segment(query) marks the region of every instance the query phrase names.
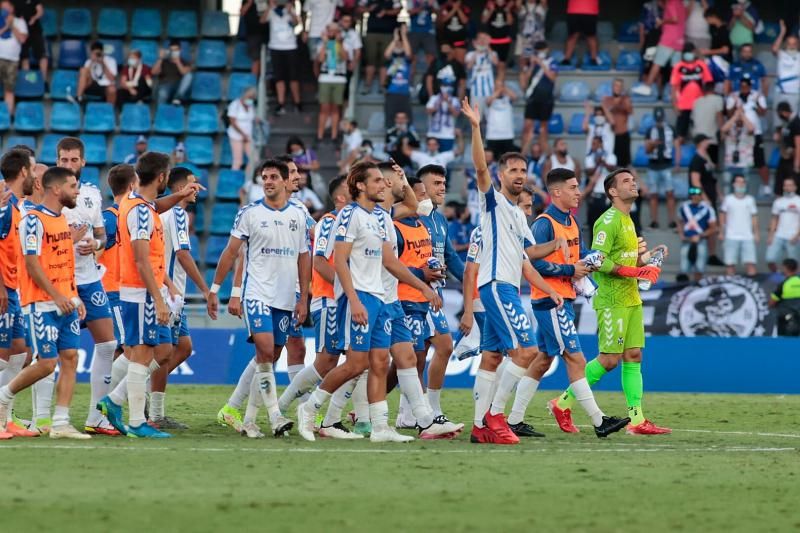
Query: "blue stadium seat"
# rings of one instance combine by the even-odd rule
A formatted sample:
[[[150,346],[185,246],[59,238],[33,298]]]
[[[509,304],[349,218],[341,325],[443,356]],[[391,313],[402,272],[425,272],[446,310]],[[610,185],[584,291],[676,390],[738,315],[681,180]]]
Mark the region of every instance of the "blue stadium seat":
[[[54,57],[52,43],[48,40],[46,38],[44,44],[46,53],[48,58],[52,59]],[[38,65],[38,62],[35,57],[33,47],[29,47],[29,53],[28,58],[31,65]],[[55,64],[51,62],[50,65]],[[22,59],[22,56],[19,58]]]
[[[599,84],[595,90],[593,97],[595,101],[600,102],[604,97],[613,95],[612,80],[606,80]]]
[[[85,148],[85,160],[88,165],[105,165],[107,162],[107,148],[105,135],[100,134],[83,134],[80,137],[84,144]]]
[[[198,298],[202,296],[196,284],[187,275],[185,293],[187,299]],[[199,258],[199,254],[192,248],[192,256],[195,260],[199,267],[201,263]],[[197,238],[194,235],[190,236],[190,243],[193,238]]]
[[[154,123],[154,131],[158,133],[169,134],[182,134],[184,131],[184,106],[168,104],[159,104],[157,108]]]
[[[77,90],[78,76],[78,72],[74,70],[56,70],[51,74],[50,95],[53,100],[64,100],[69,96],[74,96]]]
[[[617,34],[617,41],[623,43],[639,43],[639,23],[636,19],[632,21],[628,21],[621,24]]]
[[[645,113],[642,117],[637,130],[640,135],[646,135],[650,128],[655,125],[655,120],[652,113]]]
[[[99,167],[95,166],[85,166],[81,172],[81,182],[88,183],[92,184],[99,188],[100,186],[100,171]]]
[[[576,54],[574,54],[570,61],[570,65],[561,65],[561,62],[564,58],[564,53],[560,50],[554,50],[551,55],[557,65],[558,71],[571,71],[577,68]]]
[[[57,162],[57,143],[63,138],[63,134],[48,133],[43,136],[42,148],[37,154],[37,161],[49,165],[55,165]]]
[[[227,95],[227,100],[230,101],[240,97],[245,88],[252,86],[255,86],[257,82],[255,76],[250,73],[234,72],[229,77]]]
[[[225,41],[204,39],[199,42],[198,46],[196,66],[201,69],[223,69],[227,64],[227,53]]]
[[[83,131],[93,133],[112,133],[116,128],[116,120],[114,108],[112,104],[105,102],[89,102],[86,106],[84,117],[84,122]]]
[[[210,232],[213,235],[228,235],[231,229],[234,220],[239,209],[239,204],[231,202],[220,202],[212,204]]]
[[[15,95],[19,98],[24,98],[41,99],[44,95],[44,81],[39,70],[19,70],[17,75],[16,84],[14,90]]]
[[[651,84],[651,90],[650,95],[641,95],[636,93],[631,90],[630,93],[631,99],[633,103],[652,103],[657,102],[658,98],[658,88],[655,84]],[[638,86],[642,84],[638,82],[634,83],[632,88]]]
[[[191,254],[194,260],[199,264],[200,260],[200,241],[196,234],[191,234],[189,240],[190,240]],[[187,276],[187,282],[191,280]]]
[[[224,167],[230,167],[232,160],[232,154],[230,144],[227,135],[224,135],[221,141],[221,150],[219,162],[219,166]]]
[[[97,24],[97,34],[101,37],[116,37],[120,38],[125,37],[128,31],[128,22],[125,10],[117,8],[101,8],[99,14]]]
[[[75,103],[65,102],[55,102],[52,106],[50,116],[50,130],[55,132],[70,133],[80,130],[81,122],[81,110],[79,105]]]
[[[207,240],[205,258],[204,262],[207,266],[216,267],[217,263],[229,240],[228,236],[218,235],[212,235]]]
[[[202,102],[217,102],[222,99],[222,91],[220,74],[215,72],[195,72],[193,79],[191,93],[191,100]],[[236,74],[231,74],[231,80]]]
[[[17,132],[32,132],[37,133],[44,130],[44,108],[42,102],[32,101],[24,101],[18,103],[16,107],[14,125]]]
[[[157,41],[139,39],[135,39],[130,42],[129,50],[133,50],[135,49],[140,51],[142,55],[142,60],[144,64],[152,67],[159,57],[159,45]]]
[[[568,81],[561,86],[560,95],[559,99],[563,102],[583,102],[590,96],[590,87],[585,81]]]
[[[554,113],[548,122],[548,133],[552,135],[559,135],[563,134],[564,130],[564,123],[562,115],[559,113]]]
[[[637,51],[621,50],[617,57],[616,68],[617,70],[629,72],[639,72],[642,65],[641,54]]]
[[[193,222],[194,231],[197,233],[204,233],[206,225],[206,210],[204,205],[196,205],[194,221]]]
[[[74,37],[85,38],[90,36],[93,32],[91,11],[86,8],[67,8],[62,12],[61,29],[62,36],[69,37]]]
[[[138,39],[153,39],[161,37],[162,33],[162,25],[161,10],[150,8],[138,8],[133,11],[131,26],[131,37]]]
[[[247,44],[245,41],[237,41],[234,46],[232,66],[233,70],[240,71],[250,71],[251,67],[252,61],[248,55]]]
[[[196,103],[190,105],[188,115],[187,128],[187,132],[191,134],[214,134],[218,133],[220,129],[219,118],[219,113],[215,104]]]
[[[172,154],[176,144],[176,138],[171,136],[155,135],[148,138],[148,151],[160,152],[168,154]]]
[[[112,138],[112,145],[111,164],[119,164],[123,163],[126,157],[134,151],[137,137],[136,135],[114,135]]]
[[[680,167],[688,167],[692,159],[696,152],[696,147],[692,144],[684,144],[681,148],[681,154]]]
[[[126,59],[122,40],[114,39],[106,39],[102,41],[105,54],[114,58],[118,65],[118,68],[121,69],[125,63]]]
[[[582,112],[577,112],[571,116],[568,128],[568,134],[575,135],[584,134],[582,123],[583,125],[584,113]]]
[[[584,52],[580,69],[587,71],[610,71],[612,64],[611,55],[606,51],[599,51],[597,57],[599,64],[597,65],[592,64],[590,56],[588,52]]]
[[[230,298],[231,291],[233,279],[233,276],[226,276],[226,279],[223,283],[218,293],[218,297],[221,302],[227,302]],[[207,285],[209,286],[213,283],[214,273],[214,269],[207,269],[206,272],[205,277]]]
[[[228,14],[222,11],[205,11],[203,15],[201,32],[203,37],[216,38],[226,38],[230,36],[230,24]]]
[[[218,174],[216,191],[214,195],[215,199],[228,200],[239,200],[239,191],[244,183],[245,175],[243,171],[236,171],[228,169],[221,169]]]
[[[173,10],[168,13],[167,28],[167,35],[169,38],[188,39],[193,39],[197,37],[197,12],[193,10]]]
[[[51,39],[58,36],[58,23],[56,10],[52,9],[46,9],[40,23],[44,34],[46,38]]]
[[[150,128],[151,119],[149,106],[135,103],[128,103],[123,105],[122,112],[120,116],[120,131],[123,133],[144,133],[149,132]]]
[[[640,168],[643,167],[647,167],[649,164],[649,158],[647,154],[643,145],[640,145],[637,149],[634,156],[633,163],[634,167]]]
[[[774,147],[769,157],[768,164],[769,169],[777,169],[780,159],[780,150],[778,147]]]
[[[756,43],[768,44],[772,44],[776,39],[780,32],[780,27],[778,22],[773,22],[763,21],[764,27],[764,31],[755,35],[754,37]]]
[[[69,39],[61,39],[59,46],[58,68],[67,69],[78,69],[82,67],[87,59],[87,52],[85,42],[81,40]]]
[[[32,136],[9,135],[5,140],[4,151],[8,150],[12,147],[18,145],[23,145],[28,147],[35,151],[36,151],[36,138]]]
[[[0,131],[6,131],[10,129],[11,125],[10,120],[10,115],[7,106],[4,102],[0,102]]]
[[[213,164],[214,158],[214,149],[212,137],[206,136],[187,136],[185,140],[186,152],[187,160],[195,165],[206,166]]]

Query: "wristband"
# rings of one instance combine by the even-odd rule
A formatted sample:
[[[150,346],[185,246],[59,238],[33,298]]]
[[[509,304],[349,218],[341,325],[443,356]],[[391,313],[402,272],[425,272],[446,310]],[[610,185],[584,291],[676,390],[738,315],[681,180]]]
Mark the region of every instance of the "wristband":
[[[241,298],[242,292],[242,288],[240,287],[233,287],[231,291],[231,298]]]
[[[212,294],[216,294],[218,293],[220,289],[220,285],[216,283],[212,283],[211,288],[210,286],[209,292]]]

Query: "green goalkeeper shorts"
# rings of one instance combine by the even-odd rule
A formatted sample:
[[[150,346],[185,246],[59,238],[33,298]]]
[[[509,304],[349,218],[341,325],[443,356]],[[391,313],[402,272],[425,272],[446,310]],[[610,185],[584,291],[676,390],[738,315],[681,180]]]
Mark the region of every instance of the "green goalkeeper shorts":
[[[605,308],[597,310],[598,321],[599,353],[620,354],[631,348],[644,348],[645,342],[642,305],[627,307]]]

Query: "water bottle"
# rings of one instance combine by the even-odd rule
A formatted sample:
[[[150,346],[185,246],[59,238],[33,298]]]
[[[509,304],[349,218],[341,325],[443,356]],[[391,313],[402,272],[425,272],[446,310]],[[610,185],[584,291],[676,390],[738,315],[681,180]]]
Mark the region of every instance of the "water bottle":
[[[438,270],[442,269],[443,265],[438,258],[431,256],[433,257],[428,258],[427,261],[428,268],[432,270]],[[446,286],[444,280],[431,282],[431,287],[435,290],[441,287]]]
[[[655,266],[660,268],[663,262],[664,254],[662,249],[658,249],[652,256],[648,264],[650,266]],[[645,291],[651,289],[652,283],[648,280],[639,280],[638,285],[639,289]]]

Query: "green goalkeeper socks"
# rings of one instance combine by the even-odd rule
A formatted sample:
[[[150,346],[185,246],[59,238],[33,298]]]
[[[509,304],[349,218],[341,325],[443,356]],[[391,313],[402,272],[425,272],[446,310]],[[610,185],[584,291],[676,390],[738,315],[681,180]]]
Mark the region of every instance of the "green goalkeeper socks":
[[[594,359],[585,366],[585,373],[588,384],[591,386],[598,382],[607,372],[597,359]],[[570,387],[558,398],[557,405],[560,409],[571,409],[575,401],[575,397]]]
[[[637,425],[641,423],[645,420],[641,407],[643,392],[643,380],[641,370],[641,363],[629,362],[622,362],[622,387],[626,398],[628,409],[628,416],[630,417],[632,425]]]

